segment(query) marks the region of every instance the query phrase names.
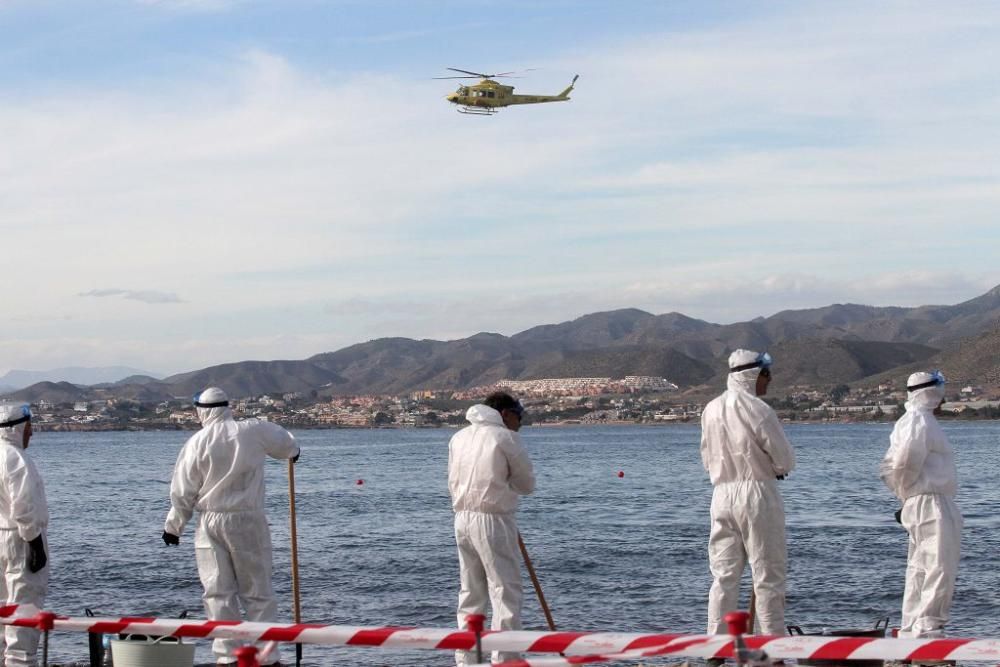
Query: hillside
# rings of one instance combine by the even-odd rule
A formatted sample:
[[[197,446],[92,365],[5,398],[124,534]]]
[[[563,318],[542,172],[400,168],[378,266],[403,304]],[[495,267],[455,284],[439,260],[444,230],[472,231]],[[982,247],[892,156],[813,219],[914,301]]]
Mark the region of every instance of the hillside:
[[[780,312],[767,319],[792,322],[838,329],[843,333],[842,337],[854,337],[864,340],[896,342],[914,342],[938,346],[970,337],[997,326],[1000,321],[1000,285],[980,296],[955,305],[945,306],[923,306],[911,308],[861,306],[856,304],[838,304],[822,308]]]
[[[202,370],[171,376],[164,379],[163,383],[169,386],[174,395],[191,396],[208,386],[222,386],[233,396],[242,396],[292,392],[307,392],[331,383],[343,383],[341,378],[307,361],[248,361],[210,367]]]
[[[561,355],[554,355],[531,365],[520,379],[551,377],[610,377],[619,378],[628,375],[641,375],[666,377],[680,386],[696,385],[706,382],[713,374],[713,369],[708,365],[669,347],[647,345],[643,346],[624,346],[576,351]]]
[[[825,386],[900,375],[906,369],[938,365],[963,382],[988,385],[1000,384],[996,366],[1000,295],[1000,287],[957,305],[909,308],[838,304],[819,308],[779,312],[772,316],[723,326],[675,313],[655,315],[634,308],[588,314],[570,321],[533,327],[509,337],[488,332],[450,341],[381,338],[301,360],[251,361],[218,365],[157,380],[143,375],[89,388],[70,383],[40,383],[13,394],[20,400],[90,400],[93,396],[150,397],[190,396],[206,386],[219,385],[235,396],[296,392],[326,396],[369,393],[398,394],[421,389],[460,389],[491,384],[502,379],[532,379],[545,377],[653,375],[666,377],[684,388],[724,386],[726,355],[737,347],[771,351],[776,360],[774,392],[795,385]]]
[[[949,391],[958,391],[962,386],[969,385],[988,387],[1000,387],[1000,326],[961,341],[940,351],[922,362],[899,366],[888,372],[880,373],[864,379],[862,384],[869,385],[884,383],[897,384],[902,388],[908,375],[919,370],[940,369],[945,374],[949,384]]]

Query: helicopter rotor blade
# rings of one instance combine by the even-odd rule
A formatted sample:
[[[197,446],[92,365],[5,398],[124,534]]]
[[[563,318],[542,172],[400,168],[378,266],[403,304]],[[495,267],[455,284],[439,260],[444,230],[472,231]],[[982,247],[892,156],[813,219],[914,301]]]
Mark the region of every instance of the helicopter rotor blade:
[[[536,71],[541,68],[529,68],[527,69],[519,70],[495,74],[491,74],[489,78],[527,78],[519,75],[529,72]]]
[[[484,77],[474,76],[452,76],[448,77],[432,77],[432,79],[436,80],[459,79],[479,79]]]
[[[456,68],[448,67],[446,69],[453,71],[460,72],[465,74],[472,75],[479,78],[489,78],[490,75],[474,72]]]

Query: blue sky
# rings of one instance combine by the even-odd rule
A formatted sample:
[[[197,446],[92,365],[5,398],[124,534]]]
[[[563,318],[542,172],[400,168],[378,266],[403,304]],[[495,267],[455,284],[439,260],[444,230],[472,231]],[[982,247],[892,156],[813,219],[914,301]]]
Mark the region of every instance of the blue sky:
[[[124,364],[166,374],[244,359],[300,358],[382,336],[446,339],[490,330],[506,334],[600,310],[634,307],[725,322],[837,302],[902,305],[962,302],[1000,283],[998,205],[1000,201],[1000,6],[990,2],[361,2],[200,0],[0,1],[0,225],[9,280],[0,370]],[[442,99],[457,82],[432,80],[450,66],[481,71],[538,68],[511,82],[522,92],[558,93],[577,72],[580,78],[570,103],[509,109],[492,118],[461,117]]]

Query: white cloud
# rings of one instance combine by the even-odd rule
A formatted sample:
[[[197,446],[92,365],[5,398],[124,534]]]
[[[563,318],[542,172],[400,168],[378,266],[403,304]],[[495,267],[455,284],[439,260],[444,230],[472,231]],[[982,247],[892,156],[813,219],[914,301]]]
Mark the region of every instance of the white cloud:
[[[257,51],[156,87],[7,91],[0,112],[0,190],[5,244],[44,252],[44,272],[31,252],[5,258],[11,275],[32,276],[33,290],[14,293],[15,340],[55,334],[44,319],[58,312],[129,355],[139,326],[190,333],[190,341],[164,341],[133,349],[180,369],[220,358],[302,356],[357,339],[318,334],[323,318],[352,316],[350,335],[464,336],[480,328],[504,332],[604,309],[633,306],[725,321],[839,300],[912,305],[922,300],[950,302],[974,296],[997,282],[987,248],[996,241],[1000,99],[991,54],[1000,33],[1000,10],[988,4],[962,8],[887,3],[799,4],[762,20],[691,32],[625,36],[601,46],[581,43],[530,81],[517,81],[519,92],[559,90],[574,72],[582,73],[571,103],[507,110],[493,119],[461,117],[441,100],[453,82],[413,81],[385,74],[306,71],[280,54]],[[261,322],[215,347],[195,333],[206,319],[258,309]],[[68,299],[90,285],[135,285],[139,275],[143,284],[170,285],[171,292],[119,290],[109,299]],[[159,7],[220,9],[231,2],[163,2]],[[532,299],[492,298],[498,284]],[[284,348],[271,332],[279,326],[297,337]],[[178,307],[152,310],[135,303],[159,300]],[[113,361],[147,368],[156,364],[138,357]],[[93,358],[61,360],[62,365],[106,363]],[[106,354],[83,345],[80,355]]]
[[[838,302],[882,306],[950,305],[976,297],[1000,283],[998,276],[974,276],[948,271],[924,271],[867,275],[848,278],[825,277],[813,274],[748,274],[738,278],[729,277],[726,267],[720,264],[715,272],[687,272],[683,275],[623,284],[589,284],[586,289],[556,290],[535,294],[493,288],[487,301],[482,296],[447,293],[436,297],[352,299],[327,304],[326,311],[331,317],[366,323],[359,340],[397,335],[406,330],[412,338],[458,339],[482,331],[510,335],[533,326],[571,320],[589,313],[633,306],[654,314],[675,312],[717,323],[726,324],[774,314],[782,310],[819,307]]]
[[[151,304],[157,304],[180,303],[181,299],[177,295],[173,293],[150,290],[127,290],[111,288],[112,289],[96,289],[81,293],[76,296],[85,297],[120,297],[125,299],[129,299]]]

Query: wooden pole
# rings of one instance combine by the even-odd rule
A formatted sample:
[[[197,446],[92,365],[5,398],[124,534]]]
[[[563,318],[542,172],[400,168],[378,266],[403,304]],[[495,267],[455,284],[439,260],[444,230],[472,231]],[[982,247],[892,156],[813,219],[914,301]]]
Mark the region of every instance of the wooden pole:
[[[518,532],[518,541],[522,556],[538,598],[549,628],[552,632],[557,630],[550,610],[543,593],[541,586],[521,535]]]
[[[294,469],[295,463],[289,458],[288,465],[289,497],[290,503],[290,527],[291,549],[293,605],[294,623],[301,624],[301,611],[299,577],[297,541],[296,502]],[[302,643],[296,643],[296,667],[301,667],[302,657]]]

